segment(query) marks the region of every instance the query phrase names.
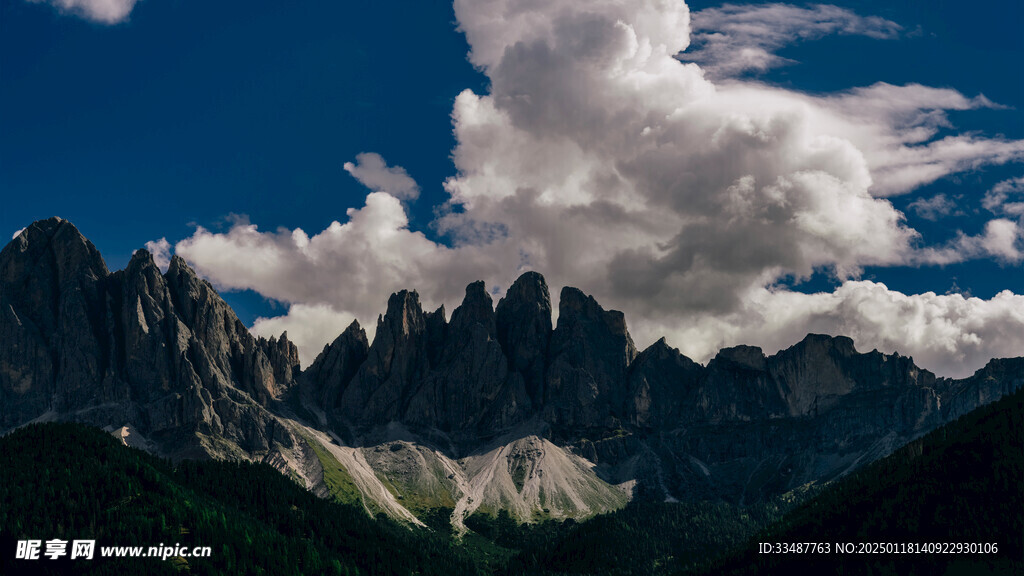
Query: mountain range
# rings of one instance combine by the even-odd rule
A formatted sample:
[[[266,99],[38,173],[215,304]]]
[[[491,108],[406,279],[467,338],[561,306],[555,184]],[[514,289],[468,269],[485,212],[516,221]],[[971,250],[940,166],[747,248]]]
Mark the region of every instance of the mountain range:
[[[702,366],[660,340],[641,352],[633,345],[623,313],[602,308],[594,298],[568,286],[559,295],[557,324],[546,280],[537,272],[525,272],[496,304],[482,281],[467,285],[464,301],[448,316],[444,308],[424,311],[414,290],[391,294],[372,341],[355,321],[304,370],[286,333],[268,340],[254,337],[212,287],[176,255],[163,273],[146,250],[137,250],[124,270],[110,272],[98,251],[70,222],[53,218],[31,224],[0,251],[0,434],[32,422],[77,421],[104,428],[128,444],[171,459],[206,458],[261,461],[269,464],[320,496],[361,503],[367,510],[418,525],[431,511],[451,509],[451,524],[461,530],[468,515],[504,510],[517,519],[580,518],[623,507],[629,500],[719,500],[742,505],[760,502],[798,488],[843,477],[936,428],[1023,386],[1024,358],[995,359],[966,379],[939,378],[900,354],[859,353],[850,338],[815,334],[771,356],[750,345],[724,349]]]

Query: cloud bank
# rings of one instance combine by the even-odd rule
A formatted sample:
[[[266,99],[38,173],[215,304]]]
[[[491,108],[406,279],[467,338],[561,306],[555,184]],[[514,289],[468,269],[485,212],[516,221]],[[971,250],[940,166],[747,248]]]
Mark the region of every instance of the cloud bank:
[[[945,245],[932,246],[887,199],[957,172],[1024,159],[1024,142],[955,132],[945,112],[996,106],[982,96],[968,97],[954,90],[881,83],[826,96],[813,96],[734,77],[750,68],[708,59],[712,75],[699,63],[680,61],[695,33],[707,60],[710,29],[718,24],[737,43],[736,19],[756,17],[735,6],[691,16],[685,4],[666,0],[525,2],[509,0],[455,0],[455,14],[471,48],[470,61],[490,79],[489,93],[462,92],[452,108],[455,174],[443,183],[449,197],[431,226],[448,241],[441,243],[411,229],[402,200],[413,200],[420,187],[399,167],[389,167],[378,154],[362,154],[344,167],[370,190],[364,205],[312,236],[300,229],[269,232],[243,221],[222,234],[199,228],[174,249],[222,289],[250,289],[292,305],[287,317],[259,320],[253,330],[265,334],[286,328],[309,359],[354,317],[370,328],[393,290],[416,288],[427,306],[457,306],[467,283],[481,278],[499,295],[522,270],[537,269],[554,288],[572,284],[595,296],[604,306],[624,310],[639,346],[663,336],[701,362],[721,346],[748,343],[773,351],[796,342],[808,331],[851,335],[860,349],[898,350],[943,375],[967,375],[992,356],[1016,355],[1024,345],[1021,297],[1005,292],[989,300],[934,294],[906,295],[857,278],[865,266],[919,266],[987,258],[1015,264],[1022,254],[1020,222],[1003,207],[977,236],[962,235]],[[899,26],[825,6],[808,9],[769,5],[778,32],[749,30],[745,40],[768,50],[793,39],[812,39],[828,33],[857,33],[887,39]],[[840,284],[832,293],[802,294],[778,287],[783,279],[802,279],[824,270]],[[992,193],[991,206],[1006,207],[1018,189]]]

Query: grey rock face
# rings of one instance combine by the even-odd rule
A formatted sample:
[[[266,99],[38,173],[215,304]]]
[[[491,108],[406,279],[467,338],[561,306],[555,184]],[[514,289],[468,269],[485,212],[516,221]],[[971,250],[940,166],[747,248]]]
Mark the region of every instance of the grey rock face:
[[[261,337],[257,339],[257,344],[267,358],[273,372],[273,381],[281,392],[285,391],[296,382],[298,376],[301,372],[298,350],[297,346],[289,340],[286,331],[278,338],[273,336],[268,340]]]
[[[787,413],[783,392],[779,388],[779,383],[773,380],[768,370],[768,363],[760,348],[748,346],[739,346],[722,350],[708,364],[704,379],[699,389],[695,417],[711,421],[728,420],[751,420],[776,416]]]
[[[368,356],[369,344],[365,332],[357,321],[353,321],[344,332],[323,350],[303,374],[303,384],[310,390],[309,394],[319,406],[329,410],[338,409],[343,392]]]
[[[411,398],[406,420],[416,424],[437,426],[444,430],[470,430],[491,433],[508,427],[517,422],[531,406],[521,378],[510,378],[508,364],[496,336],[496,321],[491,298],[486,292],[483,281],[467,285],[464,301],[454,312],[445,332],[436,364],[426,382]]]
[[[248,393],[262,405],[278,395],[291,381],[278,383],[274,379],[274,369],[267,356],[231,309],[220,297],[208,282],[199,278],[180,257],[174,256],[171,261],[166,278],[171,297],[184,325],[190,330],[198,345],[205,353],[205,358],[213,365],[208,368],[222,379]]]
[[[577,289],[566,287],[561,291],[558,324],[551,337],[548,354],[548,364],[545,394],[545,415],[553,425],[566,428],[613,427],[627,417],[627,371],[637,352],[627,331],[624,316],[620,311],[604,311],[591,296],[587,296]]]
[[[594,299],[571,287],[562,290],[558,328],[551,330],[549,297],[542,276],[528,272],[513,285],[494,311],[482,282],[468,285],[464,301],[446,323],[443,309],[426,315],[413,292],[393,295],[368,356],[348,386],[337,410],[349,421],[366,428],[394,421],[420,428],[442,430],[449,438],[478,439],[512,429],[519,422],[534,419],[600,466],[616,482],[639,479],[645,492],[680,497],[713,497],[748,502],[813,481],[831,479],[879,456],[947,421],[1022,385],[1024,360],[994,361],[975,377],[957,382],[939,379],[899,354],[857,353],[850,338],[810,334],[798,344],[769,357],[751,345],[726,348],[703,367],[660,340],[638,355],[620,312],[603,310]],[[348,376],[329,376],[340,387]],[[316,366],[306,374],[324,373]]]
[[[1024,386],[1024,357],[1017,358],[993,359],[984,367],[968,378],[959,380],[942,379],[935,383],[940,394],[941,402],[941,417],[943,421],[950,421],[963,415],[977,407],[997,400],[1003,396],[1013,392]]]
[[[495,316],[491,300],[481,281],[468,285],[463,303],[454,312],[450,323],[445,322],[443,307],[433,313],[423,313],[416,292],[401,292],[390,297],[387,313],[379,320],[377,333],[362,362],[346,385],[345,376],[325,372],[321,364],[314,363],[310,376],[311,386],[318,389],[342,388],[339,413],[356,425],[371,426],[395,421],[447,431],[489,433],[512,426],[531,406],[521,378],[510,378],[506,359],[497,340]]]
[[[638,355],[630,367],[629,380],[629,402],[627,409],[629,423],[641,429],[648,429],[677,426],[685,418],[691,419],[698,400],[697,391],[704,372],[704,368],[683,355],[676,349],[669,347],[663,338]]]
[[[0,429],[19,425],[46,414],[104,425],[132,425],[170,455],[201,451],[197,434],[219,436],[252,451],[266,451],[274,440],[290,441],[274,429],[273,418],[264,407],[291,383],[297,366],[297,351],[287,338],[261,343],[254,339],[210,285],[197,277],[180,258],[174,258],[166,275],[162,275],[147,252],[136,251],[125,270],[110,274],[96,249],[68,222],[52,219],[35,223],[0,253],[2,315],[0,321]]]
[[[360,366],[351,382],[342,393],[341,412],[349,421],[370,424],[381,424],[400,419],[406,409],[410,389],[424,380],[429,373],[429,368],[426,315],[422,312],[417,292],[402,291],[389,297],[386,315],[379,319],[374,340],[369,349],[366,361]]]
[[[634,394],[638,406],[661,407],[660,411],[678,409],[651,433],[639,430],[645,449],[659,454],[663,467],[650,481],[663,487],[662,493],[695,498],[722,498],[747,503],[792,489],[808,482],[831,480],[877,458],[952,419],[1024,385],[1024,359],[995,360],[971,378],[960,380],[939,379],[899,354],[857,353],[850,338],[810,335],[792,347],[767,358],[754,347],[738,347],[724,350],[704,368],[685,372],[665,362],[654,374],[674,374],[670,380],[680,384],[675,395],[665,393],[657,403],[649,400],[654,394]],[[625,463],[639,451],[603,454],[606,464]],[[646,363],[655,346],[642,354],[630,372],[634,377]],[[678,362],[662,347],[659,356]],[[659,413],[648,407],[647,414],[653,416]]]
[[[539,405],[543,402],[547,352],[552,331],[552,310],[548,288],[543,276],[535,272],[526,272],[518,278],[508,290],[506,296],[499,301],[495,311],[495,321],[498,340],[508,361],[510,371],[521,375],[525,389],[533,403]]]
[[[864,392],[891,387],[930,387],[934,385],[935,377],[929,372],[918,369],[909,358],[897,355],[887,357],[876,351],[868,354],[859,354],[855,351],[853,341],[848,338],[809,334],[804,340],[771,358],[770,371],[774,379],[782,384],[790,415],[807,414],[854,392]]]
[[[103,310],[105,294],[101,281],[109,272],[95,247],[68,222],[54,218],[32,224],[0,252],[0,394],[0,426],[7,427],[23,423],[26,416],[33,418],[51,408],[60,411],[75,407],[91,397],[102,379],[109,358],[104,345],[107,335]]]

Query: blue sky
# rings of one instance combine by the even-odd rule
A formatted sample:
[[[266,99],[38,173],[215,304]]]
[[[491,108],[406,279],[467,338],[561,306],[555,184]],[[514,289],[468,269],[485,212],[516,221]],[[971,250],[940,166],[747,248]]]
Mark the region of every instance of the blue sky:
[[[309,350],[354,316],[368,326],[392,289],[419,288],[427,304],[458,304],[460,285],[484,277],[497,295],[524,268],[536,267],[557,286],[574,283],[627,314],[640,343],[667,331],[671,343],[700,358],[716,346],[750,341],[776,350],[807,329],[853,333],[860,348],[915,350],[941,372],[964,372],[939,360],[946,355],[974,370],[982,357],[1006,353],[987,342],[1018,326],[964,326],[957,302],[924,303],[917,316],[955,314],[956,320],[925,321],[916,340],[886,335],[867,305],[830,308],[813,317],[793,319],[750,294],[765,285],[791,293],[837,294],[848,280],[877,282],[902,295],[956,292],[990,301],[1001,291],[1024,292],[1020,257],[994,252],[985,236],[990,221],[1018,222],[1009,206],[1018,194],[1014,187],[995,212],[982,206],[987,192],[1024,174],[1016,142],[1024,138],[1023,7],[1006,2],[838,2],[837,28],[781,30],[782,39],[766,49],[787,62],[760,70],[716,68],[709,49],[694,59],[716,85],[739,84],[795,102],[804,96],[828,110],[827,97],[880,83],[950,89],[973,104],[943,107],[931,101],[940,96],[900,93],[898,98],[931,100],[916,112],[942,113],[929,138],[908,148],[956,136],[1006,143],[1004,152],[981,151],[937,178],[897,192],[877,193],[880,169],[871,193],[906,216],[893,238],[912,247],[884,257],[841,247],[820,248],[821,238],[799,239],[729,282],[750,285],[722,301],[701,294],[722,292],[680,272],[675,283],[662,282],[677,252],[687,262],[734,258],[737,248],[710,241],[705,251],[663,250],[642,270],[644,251],[688,234],[639,240],[635,229],[615,238],[635,252],[609,252],[586,266],[588,251],[557,253],[550,245],[603,229],[595,221],[559,231],[570,216],[555,218],[542,231],[535,212],[514,213],[508,205],[486,207],[487,195],[514,176],[490,174],[487,153],[500,160],[503,138],[519,149],[581,134],[568,118],[564,134],[536,108],[539,98],[514,100],[542,82],[557,83],[539,58],[523,55],[517,72],[490,47],[504,37],[489,30],[477,4],[428,2],[352,3],[308,2],[296,7],[269,2],[123,1],[125,18],[90,11],[90,0],[0,0],[0,226],[9,235],[37,219],[58,215],[71,220],[98,246],[112,269],[124,267],[133,250],[162,237],[217,284],[245,322],[294,310],[291,319],[263,325],[265,330],[303,326],[296,304],[323,323],[304,342]],[[352,257],[343,247],[319,248],[308,269],[292,270],[292,284],[230,266],[210,254],[220,246],[228,257],[257,267],[265,253],[247,252],[239,246],[273,248],[300,229],[311,238],[369,205],[368,187],[342,167],[363,152],[376,153],[392,169],[416,180],[420,194],[380,209],[381,219],[404,213],[409,222],[396,224],[410,238],[351,266],[352,274],[377,279],[368,288],[346,277]],[[531,140],[506,132],[471,140],[498,126],[466,119],[463,146],[452,128],[456,97],[465,90],[494,101]],[[572,92],[590,80],[580,77],[561,97],[582,99],[559,114],[586,113],[605,96]],[[700,10],[720,8],[718,3],[690,2],[694,41],[681,60],[702,43]],[[921,343],[951,324],[958,326],[948,351]],[[752,256],[700,271],[700,277],[735,274]],[[747,90],[735,115],[713,105],[722,118],[759,113]],[[518,194],[544,194],[544,182],[524,173]],[[740,11],[770,30],[772,13],[734,7],[729,21]],[[641,156],[593,156],[618,161],[615,177],[629,178],[626,166]],[[524,23],[509,22],[510,39],[536,40]],[[848,238],[870,240],[871,217]],[[579,27],[581,40],[612,29]],[[889,213],[878,203],[865,207],[884,220]],[[259,229],[251,237],[240,235],[247,221]],[[565,165],[592,161],[566,153]],[[785,251],[815,252],[796,261]],[[588,197],[588,210],[606,205]],[[999,316],[988,304],[979,315]],[[802,15],[817,8],[795,4]],[[652,91],[642,104],[665,95]],[[981,93],[994,105],[977,105]],[[499,248],[493,237],[511,239]]]
[[[778,68],[760,76],[762,80],[803,91],[828,93],[882,81],[894,84],[918,83],[929,86],[954,88],[967,95],[982,94],[1009,109],[963,111],[950,114],[957,128],[1024,139],[1024,35],[1024,5],[988,0],[967,5],[959,2],[904,0],[900,1],[834,2],[862,14],[881,16],[903,26],[902,38],[881,41],[865,37],[833,35],[783,48],[779,53],[799,63]],[[1024,174],[1020,162],[953,175],[891,201],[906,214],[910,224],[935,243],[947,239],[961,230],[976,234],[984,223],[984,214],[976,212],[982,193],[997,182]],[[990,261],[974,261],[958,265],[913,267],[868,267],[864,276],[880,280],[892,288],[911,293],[959,289],[987,299],[1003,289],[1024,290],[1024,270],[1020,265],[1009,266]],[[921,217],[907,206],[919,198],[933,198],[936,194],[963,195],[964,214],[935,222]],[[803,290],[821,289],[829,279],[820,275],[796,288]],[[688,2],[693,10],[722,5],[716,2]]]
[[[132,252],[157,235],[180,239],[191,232],[190,222],[215,227],[230,214],[245,214],[266,227],[287,226],[321,230],[349,207],[361,205],[366,191],[342,169],[342,164],[366,149],[400,160],[423,184],[423,220],[432,218],[428,205],[442,198],[441,181],[454,170],[447,156],[454,144],[449,116],[454,98],[465,87],[480,89],[484,80],[466,61],[466,39],[454,31],[451,6],[419,2],[350,6],[335,2],[312,2],[302,9],[277,3],[145,1],[123,23],[109,26],[62,14],[45,5],[3,0],[0,21],[0,189],[15,202],[6,202],[0,226],[12,232],[39,218],[60,215],[74,221],[101,250],[113,269],[125,265]]]

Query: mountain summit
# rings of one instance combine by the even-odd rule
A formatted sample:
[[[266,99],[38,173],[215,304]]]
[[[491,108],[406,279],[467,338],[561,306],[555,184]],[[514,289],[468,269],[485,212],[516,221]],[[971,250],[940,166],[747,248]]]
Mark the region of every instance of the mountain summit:
[[[285,335],[272,341],[254,338],[209,283],[199,278],[180,257],[174,257],[166,274],[161,274],[148,251],[138,250],[125,269],[110,274],[97,249],[69,222],[54,218],[32,224],[0,252],[0,268],[3,278],[0,301],[0,426],[5,429],[38,419],[67,418],[103,426],[129,426],[169,455],[192,456],[218,452],[212,445],[222,438],[248,452],[268,450],[273,439],[283,439],[265,406],[291,386],[298,369],[297,350]]]

